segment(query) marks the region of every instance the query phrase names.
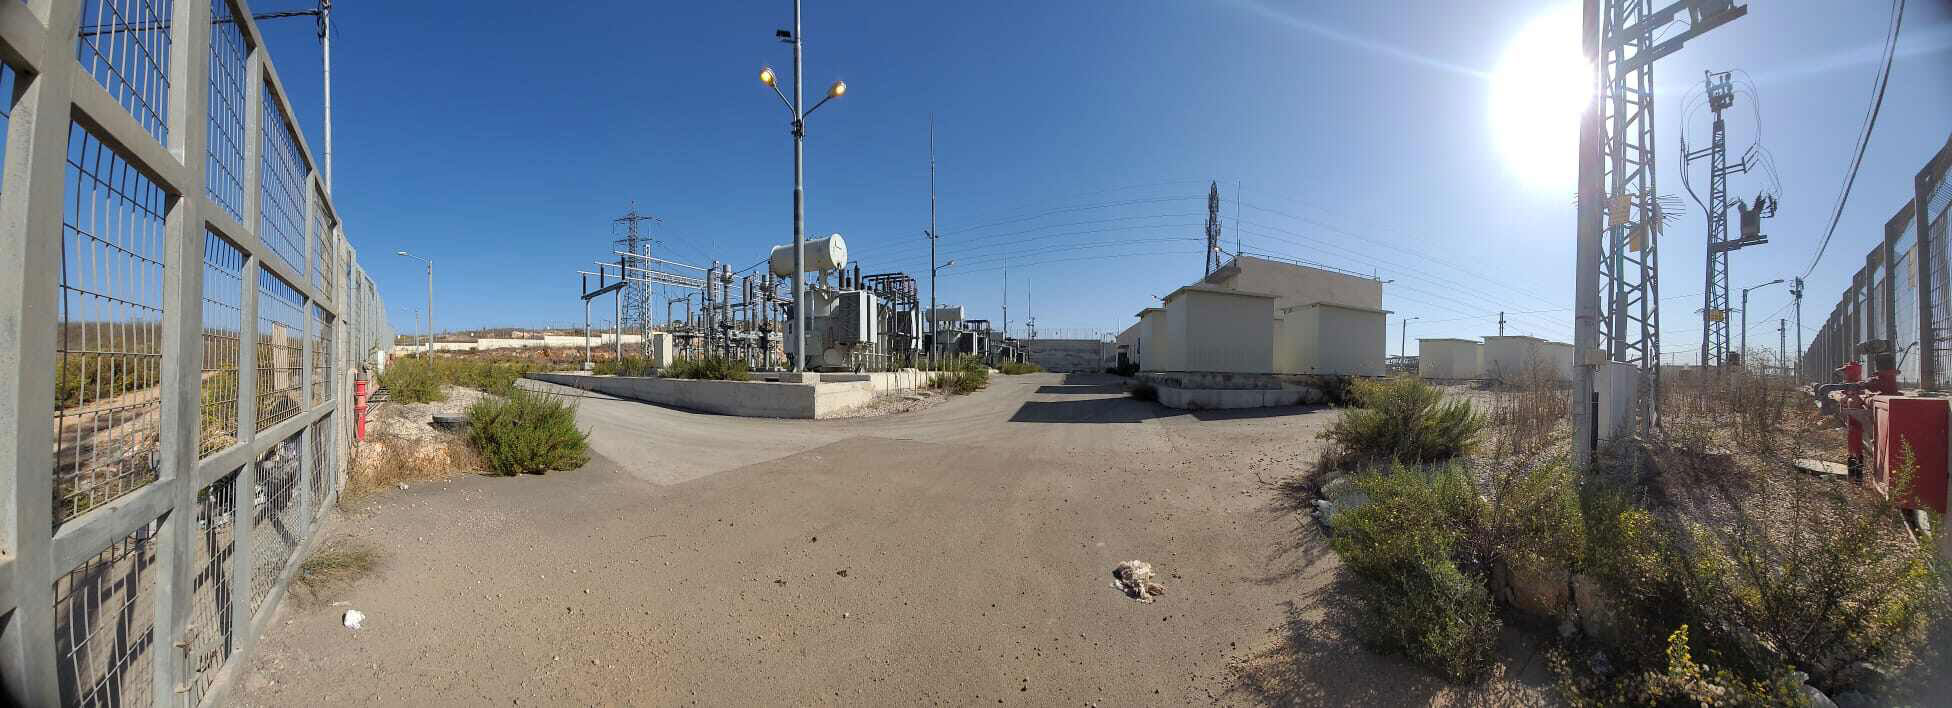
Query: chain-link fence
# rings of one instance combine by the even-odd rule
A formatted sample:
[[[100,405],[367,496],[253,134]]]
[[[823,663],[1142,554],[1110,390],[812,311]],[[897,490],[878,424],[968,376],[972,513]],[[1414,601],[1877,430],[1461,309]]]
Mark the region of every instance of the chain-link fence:
[[[0,458],[0,685],[18,705],[202,705],[222,698],[318,529],[317,517],[340,487],[352,413],[351,372],[381,364],[392,339],[378,292],[358,261],[247,7],[224,0],[0,0],[0,316]]]

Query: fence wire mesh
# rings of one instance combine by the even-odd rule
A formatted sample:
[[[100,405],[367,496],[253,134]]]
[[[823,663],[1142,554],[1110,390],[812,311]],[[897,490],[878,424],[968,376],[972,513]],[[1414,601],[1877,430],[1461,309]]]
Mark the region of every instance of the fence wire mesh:
[[[227,448],[237,440],[239,419],[239,401],[244,253],[234,244],[215,232],[206,230],[202,289],[203,369],[201,384],[200,456]]]
[[[268,270],[258,270],[258,296],[257,397],[258,429],[263,430],[300,412],[304,366],[305,297],[292,285]]]
[[[188,706],[200,705],[216,673],[232,653],[234,641],[231,580],[232,576],[238,471],[234,471],[199,491],[197,498],[197,530],[195,572],[192,581],[192,615],[184,630],[187,660],[185,670],[190,676]]]
[[[172,45],[169,24],[173,10],[173,0],[84,0],[83,13],[77,39],[77,59],[85,71],[99,82],[136,120],[156,141],[167,144],[168,100],[170,80],[168,70]]]
[[[312,341],[311,404],[316,406],[333,399],[334,388],[332,371],[333,355],[333,344],[332,331],[333,319],[329,313],[321,307],[314,305],[312,309],[312,324],[311,329]]]
[[[55,524],[62,522],[156,480],[162,412],[160,392],[162,345],[165,192],[87,129],[71,121],[68,160],[67,198],[63,225],[60,317],[55,334],[57,354],[55,428]]]
[[[155,644],[153,635],[155,591],[158,580],[154,536],[159,519],[113,544],[57,580],[54,585],[57,656],[62,705],[75,706],[139,706],[152,704]]]
[[[262,136],[260,177],[261,187],[258,235],[263,242],[303,278],[307,270],[305,218],[305,183],[307,168],[290,124],[280,110],[276,93],[267,84],[262,91]]]
[[[211,0],[211,43],[207,135],[206,186],[209,196],[237,221],[243,221],[246,198],[244,193],[246,130],[246,63],[249,47],[241,24],[236,21],[228,0]]]
[[[301,444],[302,432],[295,432],[266,452],[257,463],[257,488],[254,492],[252,536],[253,546],[253,568],[251,574],[251,600],[253,610],[261,606],[303,538],[302,518],[294,508],[300,475],[304,473],[302,466]]]

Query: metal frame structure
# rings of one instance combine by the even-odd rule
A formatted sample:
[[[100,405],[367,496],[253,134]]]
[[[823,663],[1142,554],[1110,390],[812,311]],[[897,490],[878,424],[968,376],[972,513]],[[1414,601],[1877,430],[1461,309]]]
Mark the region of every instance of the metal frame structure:
[[[204,705],[222,701],[318,531],[318,517],[340,488],[352,414],[351,374],[392,348],[383,303],[346,240],[326,183],[300,133],[285,90],[244,0],[11,0],[0,3],[0,116],[5,118],[4,175],[0,188],[0,445],[0,682],[16,705]]]
[[[1816,331],[1799,358],[1801,375],[1808,380],[1827,381],[1847,362],[1864,360],[1864,344],[1876,341],[1887,341],[1898,362],[1900,386],[1928,391],[1942,390],[1942,375],[1951,364],[1952,348],[1945,345],[1952,334],[1952,267],[1945,244],[1952,221],[1952,139],[1949,135],[1946,143],[1915,176],[1912,197],[1888,219],[1882,233],[1823,324]]]
[[[1643,433],[1655,425],[1659,378],[1658,243],[1663,221],[1661,201],[1656,188],[1653,63],[1681,48],[1685,42],[1746,14],[1746,8],[1725,0],[1676,0],[1656,10],[1650,0],[1587,0],[1583,16],[1584,53],[1595,61],[1598,83],[1594,106],[1581,121],[1579,244],[1576,257],[1578,298],[1575,309],[1576,396],[1573,407],[1576,461],[1588,462],[1598,440],[1596,397],[1599,365],[1590,352],[1603,350],[1605,358],[1639,368],[1637,430]],[[1685,27],[1666,32],[1684,15]]]
[[[1707,232],[1702,341],[1700,359],[1703,366],[1722,366],[1727,364],[1730,350],[1728,252],[1767,242],[1766,237],[1744,233],[1732,241],[1728,236],[1728,212],[1730,205],[1727,188],[1728,175],[1748,172],[1747,158],[1732,166],[1727,164],[1724,111],[1733,106],[1734,94],[1730,72],[1704,72],[1704,92],[1714,117],[1710,145],[1702,150],[1690,151],[1684,137],[1681,146],[1684,163],[1705,157],[1709,160],[1709,199],[1706,206]],[[1759,198],[1756,210],[1765,208]],[[1745,217],[1750,208],[1743,207]]]

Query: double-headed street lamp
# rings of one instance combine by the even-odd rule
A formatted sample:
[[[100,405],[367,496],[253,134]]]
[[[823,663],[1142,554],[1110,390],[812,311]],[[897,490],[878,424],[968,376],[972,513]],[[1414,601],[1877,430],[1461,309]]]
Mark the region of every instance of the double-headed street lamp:
[[[803,112],[801,13],[799,0],[795,0],[793,31],[780,30],[775,33],[781,40],[792,44],[794,52],[794,97],[789,100],[778,85],[776,75],[770,66],[762,67],[759,77],[762,82],[773,89],[793,116],[792,133],[794,140],[793,253],[794,271],[792,277],[794,324],[795,359],[792,370],[806,371],[805,332],[809,318],[803,279],[805,270],[803,161],[804,119],[828,101],[846,94],[847,87],[844,81],[834,81],[823,99]]]
[[[1746,368],[1748,364],[1748,353],[1746,342],[1747,327],[1746,322],[1748,311],[1748,296],[1750,291],[1772,285],[1784,283],[1784,279],[1779,278],[1768,282],[1741,289],[1741,309],[1742,315],[1741,324],[1742,332],[1740,341],[1741,365]]]
[[[406,251],[396,251],[396,255],[423,261],[426,267],[427,298],[426,317],[427,346],[426,355],[431,356],[434,339],[433,310],[432,265],[430,260],[413,255]]]

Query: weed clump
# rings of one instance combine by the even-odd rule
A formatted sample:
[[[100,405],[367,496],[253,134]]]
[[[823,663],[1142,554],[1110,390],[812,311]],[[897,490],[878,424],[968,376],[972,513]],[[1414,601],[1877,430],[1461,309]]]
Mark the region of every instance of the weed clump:
[[[1404,376],[1377,380],[1358,380],[1353,385],[1352,398],[1359,408],[1345,410],[1336,422],[1319,436],[1334,443],[1345,461],[1397,462],[1415,464],[1438,462],[1469,453],[1476,449],[1485,421],[1466,400],[1445,401],[1443,391],[1412,377]]]
[[[556,396],[522,390],[512,390],[506,398],[483,398],[468,409],[468,440],[480,453],[484,463],[491,472],[504,475],[574,469],[588,462],[588,434],[576,428],[575,407]]]
[[[593,366],[594,373],[598,375],[607,375],[637,377],[656,375],[657,371],[650,359],[644,357],[626,356],[621,359],[615,359],[595,362]]]
[[[1140,381],[1130,385],[1127,390],[1128,393],[1133,399],[1143,401],[1158,401],[1158,391],[1155,385],[1148,382]]]
[[[929,387],[956,395],[970,394],[987,386],[989,379],[989,369],[979,358],[972,356],[963,356],[943,362],[929,379]]]
[[[1037,373],[1045,371],[1040,365],[1029,362],[1005,362],[998,367],[998,371],[1005,375],[1019,375]]]
[[[668,378],[735,381],[748,381],[750,377],[746,362],[719,356],[707,356],[702,358],[678,360],[663,370],[662,375]]]

